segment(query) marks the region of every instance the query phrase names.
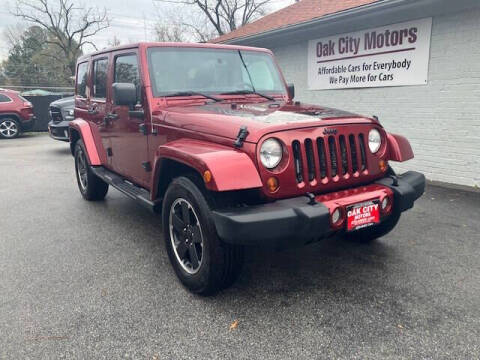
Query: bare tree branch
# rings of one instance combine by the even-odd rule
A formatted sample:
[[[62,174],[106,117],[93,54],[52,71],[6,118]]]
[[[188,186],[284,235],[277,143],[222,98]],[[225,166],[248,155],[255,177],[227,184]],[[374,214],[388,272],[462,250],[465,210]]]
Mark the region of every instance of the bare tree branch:
[[[42,52],[38,55],[45,57],[53,58],[56,61],[60,63],[64,60],[60,57],[52,53]]]
[[[73,0],[15,0],[15,6],[12,12],[13,15],[38,26],[48,31],[49,35],[48,43],[57,46],[69,63],[69,67],[73,75],[75,71],[76,58],[80,55],[83,47],[88,44],[96,48],[90,38],[106,28],[110,25],[106,9],[100,10],[94,7],[84,8],[76,7]]]
[[[160,3],[169,3],[186,6],[197,9],[205,16],[205,20],[215,29],[216,36],[224,34],[233,31],[265,14],[268,6],[273,0],[154,0]],[[189,27],[198,35],[198,27],[188,21]],[[200,37],[204,38],[208,35],[205,33]]]
[[[210,36],[202,29],[199,26],[188,23],[182,23],[183,26],[191,29],[198,38],[199,41],[202,42],[206,42],[209,40]]]

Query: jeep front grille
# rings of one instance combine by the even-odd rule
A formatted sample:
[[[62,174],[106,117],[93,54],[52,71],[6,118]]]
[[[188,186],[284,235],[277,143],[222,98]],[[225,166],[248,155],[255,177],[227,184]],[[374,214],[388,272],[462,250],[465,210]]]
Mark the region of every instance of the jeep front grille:
[[[60,108],[58,108],[54,106],[50,106],[50,109],[49,109],[52,120],[56,123],[63,121],[63,120]]]
[[[297,183],[301,183],[307,180],[311,183],[315,180],[318,182],[323,182],[331,180],[336,181],[353,176],[359,176],[361,172],[367,169],[365,146],[365,138],[363,134],[350,134],[348,135],[333,135],[322,137],[315,139],[306,138],[303,142],[295,139],[292,143],[292,150],[294,162],[294,169]]]
[[[299,183],[303,182],[303,167],[300,150],[300,142],[298,141],[293,141],[292,146],[293,153],[294,159],[294,164],[297,182]]]

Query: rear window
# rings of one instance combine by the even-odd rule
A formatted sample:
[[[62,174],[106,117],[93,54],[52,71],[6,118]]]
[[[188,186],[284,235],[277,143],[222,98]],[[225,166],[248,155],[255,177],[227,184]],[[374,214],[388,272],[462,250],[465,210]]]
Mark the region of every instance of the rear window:
[[[88,63],[86,62],[78,65],[77,69],[76,86],[76,94],[83,97],[86,97],[86,92],[88,73]]]
[[[0,94],[0,103],[9,102],[13,101],[7,96],[3,94]]]

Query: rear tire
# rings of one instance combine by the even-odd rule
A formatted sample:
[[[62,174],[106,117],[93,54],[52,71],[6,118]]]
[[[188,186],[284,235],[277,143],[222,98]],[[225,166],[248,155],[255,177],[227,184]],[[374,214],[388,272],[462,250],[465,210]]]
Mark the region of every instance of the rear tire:
[[[6,139],[13,139],[19,136],[21,132],[21,128],[17,120],[16,120],[12,118],[2,118],[4,119],[0,119],[0,137]]]
[[[163,202],[162,214],[164,238],[168,255],[177,276],[184,286],[189,290],[200,295],[211,295],[231,285],[237,278],[240,273],[243,262],[243,247],[224,243],[218,238],[214,224],[212,220],[211,210],[205,195],[206,190],[202,186],[201,180],[197,180],[194,176],[183,176],[173,179],[167,190]]]
[[[84,144],[82,140],[78,140],[75,145],[74,157],[75,159],[75,170],[78,186],[83,198],[89,201],[98,201],[104,199],[108,191],[109,185],[94,174],[88,161]]]
[[[380,237],[384,236],[394,229],[398,222],[400,218],[401,213],[395,210],[389,217],[378,225],[365,228],[357,231],[346,233],[342,237],[348,241],[360,243],[368,243]]]

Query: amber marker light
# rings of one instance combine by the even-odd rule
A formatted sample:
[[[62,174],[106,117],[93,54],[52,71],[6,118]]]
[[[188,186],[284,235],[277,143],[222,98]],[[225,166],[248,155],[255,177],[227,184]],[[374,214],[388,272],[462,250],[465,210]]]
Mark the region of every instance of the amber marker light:
[[[388,162],[382,159],[380,160],[379,161],[379,167],[382,172],[385,172],[387,170],[388,166]]]
[[[203,180],[204,178],[205,183],[209,183],[212,179],[212,175],[210,171],[208,170],[206,170],[203,175]]]
[[[269,177],[267,181],[267,187],[269,191],[269,192],[273,193],[276,191],[277,191],[279,185],[278,183],[278,179],[275,177]]]

